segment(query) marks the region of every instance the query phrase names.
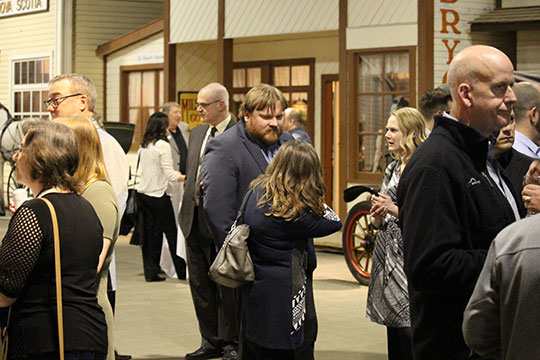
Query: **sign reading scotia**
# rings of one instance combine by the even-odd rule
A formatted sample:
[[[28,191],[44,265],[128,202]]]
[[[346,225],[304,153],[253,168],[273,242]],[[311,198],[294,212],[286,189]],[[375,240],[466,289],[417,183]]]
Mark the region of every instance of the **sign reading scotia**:
[[[48,10],[48,0],[0,0],[0,18],[36,12],[44,11]]]

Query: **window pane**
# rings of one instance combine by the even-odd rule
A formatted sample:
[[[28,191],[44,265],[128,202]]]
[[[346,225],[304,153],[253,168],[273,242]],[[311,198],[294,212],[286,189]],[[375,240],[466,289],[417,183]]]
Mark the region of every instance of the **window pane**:
[[[38,60],[40,61],[36,61],[36,83],[43,83],[43,72],[42,68],[43,60]]]
[[[233,69],[233,87],[236,88],[243,87],[247,86],[244,84],[246,83],[245,78],[245,69],[243,68],[239,69]]]
[[[261,84],[261,69],[259,68],[248,68],[247,71],[247,87],[252,87]]]
[[[39,113],[40,111],[41,106],[40,103],[40,91],[33,91],[32,94],[32,112],[34,112]]]
[[[48,90],[47,92],[46,90],[41,92],[41,100],[42,112],[47,112],[47,105],[45,105],[44,101],[47,100],[48,94]]]
[[[289,86],[290,84],[289,73],[290,67],[288,66],[281,66],[277,67],[274,67],[274,86]]]
[[[35,74],[35,61],[29,61],[28,64],[28,69],[29,75],[28,80],[29,84],[33,84],[36,83]]]
[[[15,71],[14,69],[15,77],[15,85],[20,84],[21,78],[20,72],[21,70],[21,66],[20,62],[16,62],[15,65]]]
[[[129,123],[136,124],[139,116],[139,109],[129,109]]]
[[[382,145],[384,129],[384,123],[382,111],[383,100],[383,96],[373,96],[365,95],[359,97],[359,112],[358,135],[358,171],[381,171],[379,169],[382,157]]]
[[[301,66],[292,66],[291,73],[292,71],[292,81],[291,81],[293,86],[298,86],[309,85],[310,81],[309,72],[309,66],[307,65],[303,65]]]
[[[395,53],[391,54],[387,54],[385,57],[385,91],[408,91],[409,87],[409,58],[408,53]]]
[[[367,55],[359,57],[359,85],[358,89],[360,93],[367,92],[378,92],[382,91],[381,76],[382,78],[382,55]]]
[[[28,62],[24,61],[23,63],[22,61],[22,72],[21,83],[23,84],[27,84],[28,82]]]
[[[21,93],[22,92],[15,92],[14,95],[14,112],[21,112],[22,110]]]
[[[142,95],[142,106],[149,106],[154,107],[155,87],[155,72],[143,72]]]
[[[24,92],[23,93],[23,112],[30,112],[31,106],[31,92],[27,91],[26,91]]]
[[[43,59],[43,68],[42,66],[43,72],[43,83],[47,83],[50,79],[50,61],[49,59],[45,59],[44,61]]]
[[[297,93],[292,93],[291,96],[291,100],[289,106],[301,110],[303,116],[306,121],[307,121],[308,117],[308,93],[306,92],[301,92]]]
[[[141,105],[141,73],[137,72],[131,72],[128,76],[128,107],[133,107]]]

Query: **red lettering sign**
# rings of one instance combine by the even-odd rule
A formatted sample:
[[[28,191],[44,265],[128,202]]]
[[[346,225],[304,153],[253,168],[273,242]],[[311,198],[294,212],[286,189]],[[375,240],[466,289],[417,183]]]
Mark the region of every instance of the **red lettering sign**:
[[[453,40],[454,44],[451,48],[448,44],[449,40],[447,39],[443,39],[442,41],[445,45],[448,51],[448,57],[447,64],[450,64],[452,60],[454,55],[454,51],[456,47],[461,41],[462,40]]]
[[[441,33],[449,33],[447,29],[449,25],[452,29],[453,33],[457,34],[461,34],[461,32],[457,29],[456,25],[457,25],[460,19],[459,15],[456,11],[449,9],[441,9],[442,17],[442,26]],[[451,21],[448,20],[448,14],[452,14],[453,16],[453,20]]]

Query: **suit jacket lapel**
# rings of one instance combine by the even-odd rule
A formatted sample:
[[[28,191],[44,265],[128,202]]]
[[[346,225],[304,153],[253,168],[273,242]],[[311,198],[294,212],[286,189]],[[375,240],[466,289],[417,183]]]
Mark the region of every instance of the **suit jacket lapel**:
[[[245,130],[245,124],[243,121],[239,121],[238,125],[238,129],[240,136],[243,140],[244,145],[255,161],[259,168],[261,173],[264,173],[268,164],[263,154],[260,146],[247,137]]]

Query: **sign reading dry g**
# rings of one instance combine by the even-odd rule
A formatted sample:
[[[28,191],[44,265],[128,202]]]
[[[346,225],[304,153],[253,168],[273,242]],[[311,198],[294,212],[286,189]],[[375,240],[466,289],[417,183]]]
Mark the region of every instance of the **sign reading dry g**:
[[[44,11],[48,10],[48,0],[0,0],[0,18],[37,12]]]

